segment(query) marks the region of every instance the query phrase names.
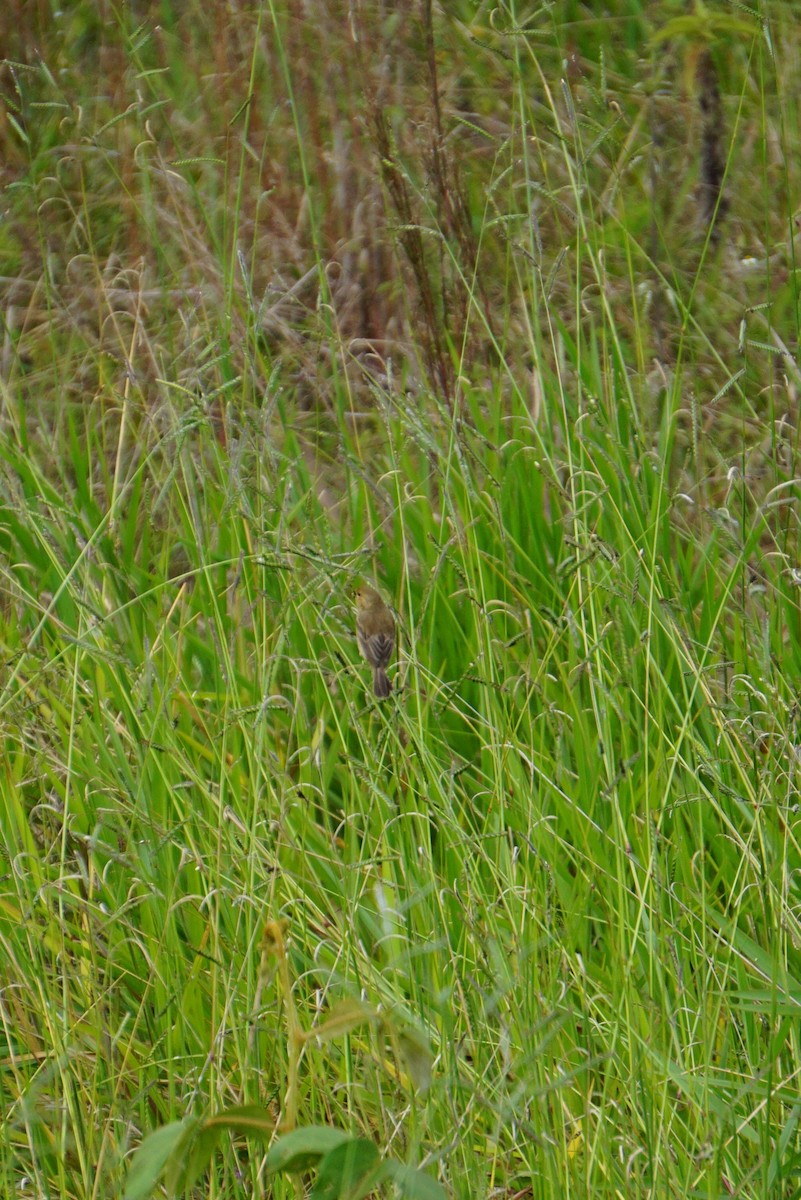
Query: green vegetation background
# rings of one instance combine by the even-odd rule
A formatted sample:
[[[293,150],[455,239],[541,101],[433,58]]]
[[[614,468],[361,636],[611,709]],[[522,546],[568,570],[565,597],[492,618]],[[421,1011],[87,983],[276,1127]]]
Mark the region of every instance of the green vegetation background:
[[[303,1044],[296,1122],[341,1127],[437,1177],[452,1197],[795,1197],[801,1194],[801,966],[799,817],[798,298],[794,235],[800,183],[801,39],[794,3],[395,3],[6,2],[2,10],[0,292],[0,1188],[6,1196],[101,1197],[121,1194],[133,1150],[159,1125],[248,1103],[285,1119],[288,1004],[263,940],[265,923],[285,918],[290,990],[304,1029],[359,998],[387,1018]],[[373,579],[399,614],[394,696],[376,705],[353,638],[352,587]],[[297,1196],[304,1184],[264,1178],[264,1145],[225,1138],[191,1196]]]

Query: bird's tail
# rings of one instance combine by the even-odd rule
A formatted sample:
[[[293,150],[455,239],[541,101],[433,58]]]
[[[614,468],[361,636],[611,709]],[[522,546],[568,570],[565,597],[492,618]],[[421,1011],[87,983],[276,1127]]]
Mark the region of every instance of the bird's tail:
[[[373,674],[374,692],[377,698],[382,699],[388,697],[392,691],[392,686],[384,668],[375,668]]]

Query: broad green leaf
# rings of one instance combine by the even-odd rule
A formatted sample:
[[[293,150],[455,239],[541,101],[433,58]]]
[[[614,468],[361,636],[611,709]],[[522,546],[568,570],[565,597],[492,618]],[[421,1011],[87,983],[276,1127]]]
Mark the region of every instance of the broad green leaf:
[[[428,1041],[420,1031],[412,1027],[409,1027],[398,1033],[398,1044],[404,1066],[415,1088],[422,1092],[430,1088],[432,1080],[433,1055]]]
[[[373,1142],[364,1138],[352,1138],[338,1146],[324,1157],[320,1163],[318,1175],[311,1193],[313,1200],[359,1200],[375,1189],[382,1166],[379,1152]]]
[[[261,1138],[268,1141],[272,1139],[276,1130],[276,1122],[270,1111],[262,1106],[253,1105],[231,1107],[207,1119],[205,1123],[206,1127],[215,1127],[219,1129],[228,1129],[246,1136]]]
[[[345,1035],[355,1028],[377,1018],[378,1014],[373,1006],[357,1000],[346,999],[333,1005],[325,1019],[311,1028],[306,1037],[323,1042]]]
[[[408,1165],[387,1160],[384,1164],[387,1176],[392,1179],[400,1194],[410,1200],[446,1200],[447,1194],[442,1186],[428,1174],[418,1169]]]
[[[125,1187],[124,1200],[142,1200],[151,1195],[159,1179],[172,1160],[185,1152],[187,1142],[194,1132],[199,1122],[198,1118],[192,1118],[170,1123],[156,1130],[146,1137],[133,1155]]]
[[[283,1137],[272,1146],[266,1157],[265,1164],[267,1170],[272,1173],[280,1171],[295,1172],[303,1171],[316,1164],[318,1160],[349,1139],[349,1135],[344,1131],[328,1126],[310,1126],[295,1130]]]
[[[190,1148],[185,1174],[185,1186],[190,1187],[199,1180],[206,1170],[222,1136],[223,1128],[217,1124],[213,1126],[206,1123],[197,1133]]]
[[[684,37],[701,41],[710,41],[717,37],[733,36],[747,38],[753,38],[758,32],[756,25],[724,14],[717,14],[705,16],[693,14],[676,17],[670,20],[652,35],[651,41],[654,45],[664,41]]]

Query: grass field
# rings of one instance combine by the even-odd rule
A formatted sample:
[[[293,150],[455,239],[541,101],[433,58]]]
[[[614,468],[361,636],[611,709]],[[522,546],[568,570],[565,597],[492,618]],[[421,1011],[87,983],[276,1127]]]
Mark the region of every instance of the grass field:
[[[794,243],[801,192],[801,28],[794,3],[570,2],[208,3],[9,0],[2,13],[0,289],[0,1193],[34,1198],[247,1197],[577,1198],[801,1198],[801,820],[798,273]],[[377,702],[355,641],[353,589],[368,579],[395,608],[399,632],[391,697]]]

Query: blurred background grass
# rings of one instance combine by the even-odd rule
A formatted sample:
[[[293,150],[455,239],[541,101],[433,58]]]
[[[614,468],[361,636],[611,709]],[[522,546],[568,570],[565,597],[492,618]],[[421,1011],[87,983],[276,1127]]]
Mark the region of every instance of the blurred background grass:
[[[0,614],[2,737],[0,875],[1,1180],[8,1195],[79,1197],[118,1194],[132,1150],[160,1123],[249,1102],[281,1114],[287,1074],[285,1012],[259,951],[265,922],[285,915],[295,1001],[307,1026],[339,999],[362,996],[432,1046],[433,1083],[421,1093],[375,1028],[303,1050],[299,1122],[342,1126],[436,1175],[454,1197],[799,1195],[798,587],[798,301],[794,235],[799,182],[799,38],[795,5],[576,4],[101,4],[10,1],[0,16],[2,67]],[[376,706],[353,637],[352,586],[372,578],[397,610],[400,638],[393,699]],[[295,1185],[263,1178],[263,1150],[236,1139],[223,1143],[197,1196],[297,1195]]]

